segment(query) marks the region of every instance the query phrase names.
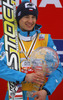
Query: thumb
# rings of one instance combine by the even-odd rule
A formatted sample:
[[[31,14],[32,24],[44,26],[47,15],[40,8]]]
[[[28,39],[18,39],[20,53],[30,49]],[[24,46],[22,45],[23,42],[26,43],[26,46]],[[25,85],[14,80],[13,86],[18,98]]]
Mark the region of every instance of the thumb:
[[[32,97],[33,97],[38,94],[38,92],[34,92],[36,93],[33,93]]]

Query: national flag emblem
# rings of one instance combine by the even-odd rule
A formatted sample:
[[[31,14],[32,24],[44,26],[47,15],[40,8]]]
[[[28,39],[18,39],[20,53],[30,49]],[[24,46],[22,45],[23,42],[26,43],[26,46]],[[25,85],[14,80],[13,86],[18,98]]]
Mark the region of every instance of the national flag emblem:
[[[29,9],[29,11],[33,11],[33,9]]]

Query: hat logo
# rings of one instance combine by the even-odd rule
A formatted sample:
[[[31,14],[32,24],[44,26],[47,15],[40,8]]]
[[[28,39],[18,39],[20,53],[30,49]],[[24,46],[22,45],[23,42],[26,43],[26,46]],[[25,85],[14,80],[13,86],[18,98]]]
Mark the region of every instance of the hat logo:
[[[21,14],[21,11],[19,11],[18,16],[22,15]]]
[[[28,9],[32,8],[30,9],[36,9],[36,6],[34,4],[30,3],[25,3],[25,8],[30,8]]]

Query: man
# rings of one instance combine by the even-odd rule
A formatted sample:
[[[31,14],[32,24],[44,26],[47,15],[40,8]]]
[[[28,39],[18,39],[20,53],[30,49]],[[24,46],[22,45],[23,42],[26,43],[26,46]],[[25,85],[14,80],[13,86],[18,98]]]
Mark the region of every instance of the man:
[[[32,50],[34,50],[40,47],[46,46],[51,48],[55,50],[55,51],[57,50],[56,47],[53,42],[50,36],[51,35],[46,34],[42,34],[39,29],[40,29],[41,26],[40,25],[36,25],[36,21],[38,17],[38,11],[35,5],[31,3],[27,2],[24,2],[18,6],[16,14],[16,18],[18,26],[18,30],[20,34],[19,35],[20,42],[21,46],[23,46],[21,49],[23,48],[24,49],[23,53],[24,51],[29,52],[29,50],[31,46],[32,45],[33,45],[30,52],[32,53]],[[45,85],[44,85],[42,90],[33,94],[33,96],[37,95],[37,98],[36,96],[35,100],[48,100],[47,94],[48,95],[52,94],[52,93],[61,81],[62,79],[62,68],[60,63],[56,71],[50,75],[49,79],[48,80]],[[23,96],[24,100],[27,100],[26,93],[26,91],[23,91],[24,96],[23,94]],[[33,44],[33,39],[35,39],[34,43]],[[28,98],[31,100],[33,100],[32,98]],[[26,59],[26,54],[24,54],[25,56]],[[33,35],[37,34],[36,35],[36,36]],[[28,57],[29,59],[29,56]]]
[[[27,100],[27,94],[24,88],[25,87],[27,86],[27,89],[29,85],[28,84],[26,85],[23,81],[25,80],[27,82],[34,82],[40,84],[44,81],[44,78],[43,73],[41,74],[38,73],[24,74],[27,73],[24,67],[28,65],[29,63],[29,56],[31,55],[32,51],[33,51],[40,47],[45,47],[43,46],[48,47],[46,46],[53,48],[55,51],[56,49],[56,48],[50,36],[51,35],[46,34],[42,34],[40,31],[41,25],[37,25],[36,23],[38,16],[38,11],[37,7],[33,4],[29,2],[24,2],[20,4],[17,9],[16,16],[17,23],[18,27],[17,30],[19,34],[19,44],[20,52],[21,62],[21,66],[22,72],[19,72],[8,68],[6,64],[7,62],[5,54],[4,46],[3,42],[4,44],[4,38],[3,36],[1,40],[0,41],[1,45],[2,44],[1,50],[0,50],[2,55],[2,51],[4,53],[4,57],[2,58],[1,56],[0,61],[1,63],[0,68],[1,70],[0,77],[8,81],[12,81],[14,82],[19,81],[20,83],[23,82],[22,86],[23,92],[23,100]],[[42,90],[32,95],[38,94],[36,95],[39,96],[35,98],[37,100],[46,100],[48,99],[47,94],[52,94],[52,93],[61,81],[62,79],[62,67],[59,63],[59,65],[56,71],[50,75],[49,79],[45,85],[43,86],[43,90]],[[34,98],[31,97],[30,96],[29,100],[34,100]],[[8,100],[8,95],[6,95],[6,100]],[[40,81],[37,81],[38,80]]]

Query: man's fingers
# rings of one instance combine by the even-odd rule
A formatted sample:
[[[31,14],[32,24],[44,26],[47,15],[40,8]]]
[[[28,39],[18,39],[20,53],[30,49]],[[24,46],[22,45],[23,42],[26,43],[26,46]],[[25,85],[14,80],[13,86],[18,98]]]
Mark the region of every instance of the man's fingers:
[[[39,84],[40,85],[44,83],[44,79],[35,78],[34,77],[33,82]]]
[[[35,83],[39,85],[43,85],[44,83],[45,82],[33,81]]]
[[[45,78],[43,74],[39,74],[37,72],[34,78],[39,79],[43,79],[44,81]]]
[[[35,97],[34,100],[39,100],[38,97]]]
[[[33,98],[36,94],[37,96],[37,92],[36,92],[35,93],[34,92],[32,96]]]

